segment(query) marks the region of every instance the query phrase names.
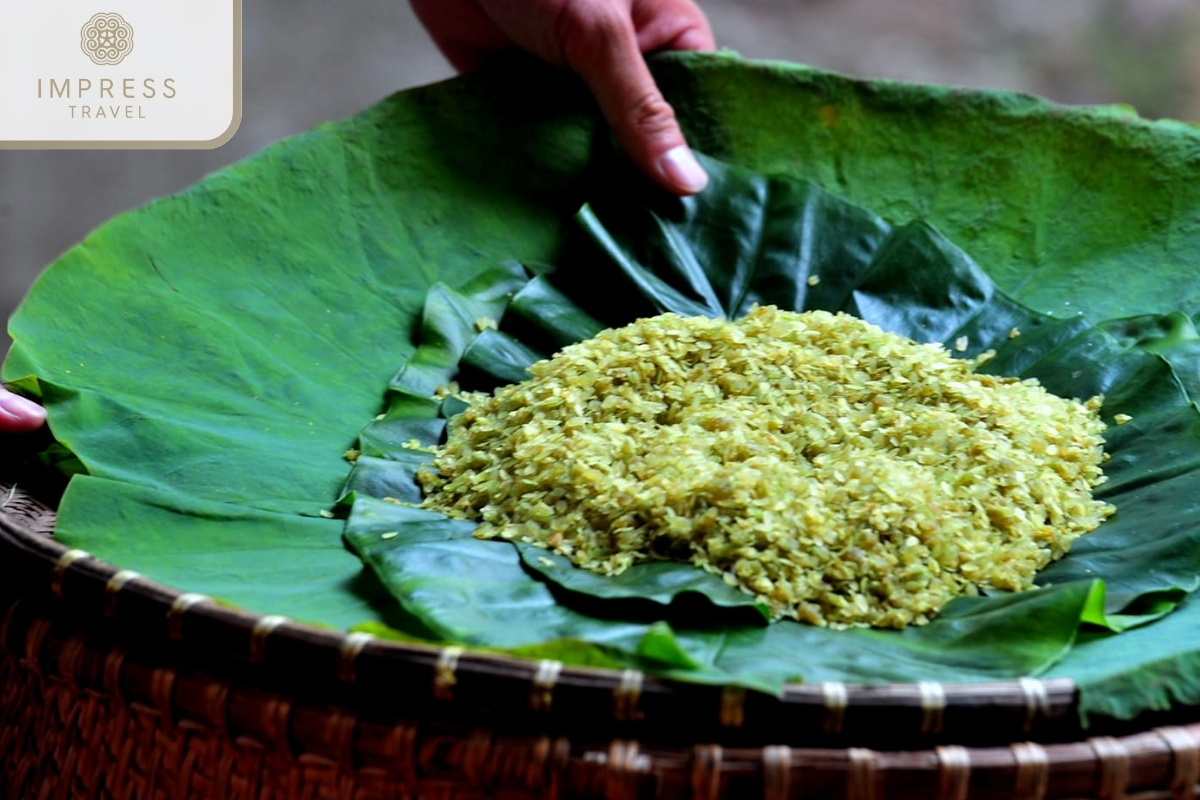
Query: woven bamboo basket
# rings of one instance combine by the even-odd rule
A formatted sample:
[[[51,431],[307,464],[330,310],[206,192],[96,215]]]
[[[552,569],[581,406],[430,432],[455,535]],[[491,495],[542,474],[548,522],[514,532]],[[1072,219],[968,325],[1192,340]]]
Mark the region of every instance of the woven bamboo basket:
[[[0,798],[28,798],[606,798],[725,798],[886,800],[904,798],[1041,800],[1047,798],[1193,797],[1200,774],[1200,710],[1183,708],[1130,724],[1081,730],[1070,680],[861,686],[832,683],[788,686],[781,698],[659,679],[639,673],[577,668],[473,652],[398,644],[301,625],[279,616],[260,616],[162,585],[54,541],[53,490],[27,474],[30,460],[4,457],[0,462]]]

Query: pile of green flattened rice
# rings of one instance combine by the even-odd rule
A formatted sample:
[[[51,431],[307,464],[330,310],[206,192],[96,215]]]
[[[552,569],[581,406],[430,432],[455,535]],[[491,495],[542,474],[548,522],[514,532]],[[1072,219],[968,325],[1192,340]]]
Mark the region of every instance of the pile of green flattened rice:
[[[1030,589],[1035,572],[1066,553],[1074,539],[1097,526],[1115,510],[1090,494],[1104,479],[1099,397],[1083,403],[1052,396],[1035,382],[973,373],[977,361],[952,358],[941,345],[915,343],[844,314],[792,313],[761,306],[737,322],[667,314],[603,332],[530,367],[531,380],[469,397],[470,408],[450,422],[448,440],[421,479],[428,507],[481,523],[477,536],[518,540],[553,549],[583,568],[613,575],[650,558],[689,562],[760,598],[774,614],[820,625],[901,627],[927,622],[952,597],[992,589]]]

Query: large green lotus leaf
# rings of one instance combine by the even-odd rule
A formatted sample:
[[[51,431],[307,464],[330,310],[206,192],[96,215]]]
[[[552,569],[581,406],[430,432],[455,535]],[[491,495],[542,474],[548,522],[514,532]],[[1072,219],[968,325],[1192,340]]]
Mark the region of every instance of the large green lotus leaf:
[[[542,337],[553,320],[590,319],[580,304],[615,326],[643,313],[669,312],[737,317],[756,302],[797,303],[798,307],[848,311],[920,341],[966,341],[964,349],[998,348],[988,367],[1034,377],[1066,397],[1108,396],[1104,414],[1135,417],[1109,435],[1109,495],[1122,513],[1076,545],[1078,551],[1038,577],[1046,589],[1017,595],[959,599],[928,627],[903,631],[828,631],[784,620],[768,628],[702,608],[683,615],[673,604],[683,592],[703,594],[715,608],[728,604],[730,586],[688,563],[652,562],[632,566],[616,579],[574,568],[569,560],[528,545],[472,540],[472,523],[358,496],[346,538],[412,615],[447,639],[497,647],[576,637],[636,658],[641,638],[629,636],[628,623],[670,622],[675,651],[689,666],[668,673],[700,681],[716,677],[774,691],[785,680],[939,680],[1022,675],[1043,671],[1067,653],[1081,623],[1120,631],[1160,619],[1195,587],[1200,569],[1200,524],[1189,500],[1200,488],[1200,418],[1165,354],[1195,340],[1179,315],[1113,321],[1098,329],[1081,319],[1058,320],[1023,307],[1001,293],[967,255],[923,222],[894,228],[873,214],[816,187],[784,177],[765,177],[702,156],[713,182],[709,191],[685,201],[666,196],[618,168],[578,217],[578,232],[562,257],[572,268],[530,278],[541,300],[537,313],[516,305],[496,315],[501,330],[480,330],[458,308],[470,307],[511,285],[512,272],[498,273],[459,293],[435,287],[425,307],[425,326],[437,347],[451,329],[462,354],[476,352],[473,368],[500,384],[518,378],[508,355],[524,336]],[[415,472],[431,455],[410,445],[357,465],[346,488],[367,496],[377,474],[395,498],[416,501]],[[367,427],[394,426],[407,414],[418,446],[433,445],[443,432],[421,417],[406,388],[395,388],[389,417]],[[444,381],[464,376],[445,363]],[[537,358],[529,347],[518,368]],[[714,265],[737,264],[731,275]]]
[[[302,568],[269,548],[241,555],[240,567],[271,578],[213,582],[212,573],[179,574],[179,552],[224,542],[229,526],[209,513],[211,503],[275,512],[275,533],[282,537],[331,506],[346,473],[343,455],[366,420],[381,410],[383,389],[409,354],[427,292],[438,281],[464,285],[505,258],[546,259],[557,246],[561,218],[577,208],[596,121],[586,97],[564,75],[539,71],[514,79],[468,80],[400,95],[351,119],[279,143],[173,197],[116,218],[71,250],[41,277],[9,325],[16,343],[3,371],[9,381],[31,376],[49,408],[51,430],[105,486],[105,502],[93,510],[98,493],[70,487],[57,528],[61,539],[123,566],[266,613],[293,614],[289,573]],[[330,616],[306,613],[305,618],[342,626],[352,623],[335,609],[358,602],[360,564],[326,522],[330,546],[320,552],[330,580],[347,598],[330,598]],[[162,529],[157,549],[128,533]],[[197,539],[186,547],[170,545],[172,532]],[[168,507],[179,525],[162,524]]]
[[[1188,123],[1143,120],[1127,107],[1069,108],[1024,95],[882,81],[857,81],[785,63],[749,67],[731,56],[704,59],[664,58],[657,70],[694,145],[703,151],[766,174],[788,174],[814,181],[841,196],[864,205],[895,224],[926,219],[963,247],[1010,296],[1040,311],[1062,316],[1081,311],[1096,321],[1133,314],[1200,311],[1200,273],[1194,268],[1200,243],[1200,130]]]
[[[579,175],[587,163],[592,121],[556,74],[527,77],[560,101],[549,110],[514,91],[499,97],[478,83],[413,92],[352,118],[286,141],[185,191],[115,219],[95,232],[43,275],[9,326],[16,342],[5,376],[38,375],[50,396],[53,432],[83,460],[91,474],[211,500],[313,512],[327,507],[345,469],[340,457],[363,420],[380,410],[380,388],[406,358],[427,290],[436,282],[464,283],[505,257],[544,259],[557,240],[560,209],[577,205]],[[496,121],[480,131],[476,114]]]
[[[355,117],[286,141],[179,194],[113,220],[59,260],[40,280],[9,326],[16,343],[3,376],[47,400],[53,432],[103,484],[69,488],[58,530],[63,540],[131,568],[265,612],[287,613],[296,593],[286,588],[289,561],[277,552],[246,553],[238,569],[280,579],[233,582],[177,573],[179,558],[140,547],[128,533],[156,526],[219,541],[226,522],[211,514],[212,502],[264,512],[259,525],[312,516],[333,502],[345,475],[342,456],[364,420],[385,409],[383,392],[408,358],[426,293],[437,282],[458,290],[506,258],[537,265],[556,261],[564,228],[584,198],[598,119],[581,86],[556,72],[536,69],[469,77],[396,96]],[[1151,123],[1114,109],[1069,109],[1009,94],[851,80],[797,66],[751,64],[727,55],[680,55],[655,59],[656,73],[695,144],[738,164],[805,177],[869,207],[894,224],[928,220],[965,248],[1009,293],[1036,309],[1058,313],[1080,309],[1094,319],[1199,308],[1200,278],[1193,267],[1200,229],[1200,135],[1179,123]],[[332,582],[358,592],[359,560],[332,547],[325,551]]]

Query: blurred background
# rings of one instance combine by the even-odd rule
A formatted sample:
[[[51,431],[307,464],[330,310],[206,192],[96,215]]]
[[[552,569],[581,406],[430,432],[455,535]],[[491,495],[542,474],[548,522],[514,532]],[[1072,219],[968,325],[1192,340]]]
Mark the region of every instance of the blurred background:
[[[1025,91],[1070,104],[1125,103],[1151,118],[1170,117],[1200,123],[1200,2],[1193,0],[710,0],[699,0],[712,24],[719,44],[751,58],[802,62],[854,75]],[[184,187],[208,173],[250,154],[277,139],[306,130],[319,122],[352,114],[395,91],[449,77],[452,71],[429,41],[404,0],[255,0],[244,4],[243,121],[233,141],[213,151],[0,151],[0,319],[6,320],[40,271],[108,217]],[[7,350],[8,339],[0,333],[0,355]]]

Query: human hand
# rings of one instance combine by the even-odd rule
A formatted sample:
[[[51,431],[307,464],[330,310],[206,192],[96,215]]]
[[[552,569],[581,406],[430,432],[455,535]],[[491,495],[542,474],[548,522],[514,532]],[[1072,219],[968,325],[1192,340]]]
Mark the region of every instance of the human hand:
[[[35,403],[10,392],[0,385],[0,434],[29,432],[38,429],[46,421],[46,413],[44,409]]]
[[[480,70],[492,56],[520,48],[558,67],[574,70],[587,83],[626,154],[645,173],[674,194],[687,195],[701,191],[709,179],[688,148],[674,114],[657,87],[641,53],[659,49],[706,50],[715,48],[712,32],[702,11],[690,0],[411,0],[412,7],[440,50],[457,70],[465,72]]]

